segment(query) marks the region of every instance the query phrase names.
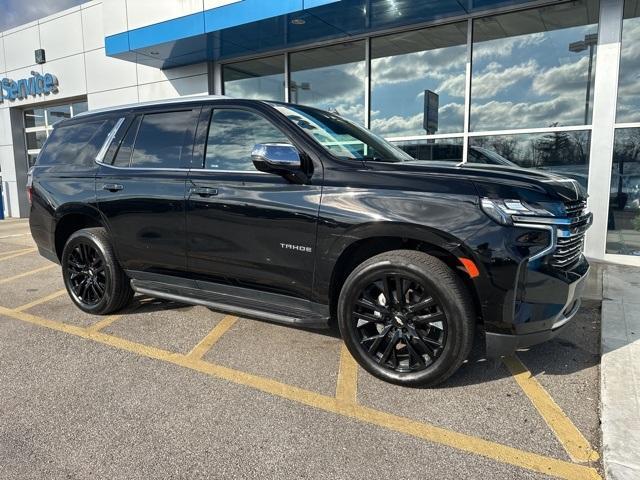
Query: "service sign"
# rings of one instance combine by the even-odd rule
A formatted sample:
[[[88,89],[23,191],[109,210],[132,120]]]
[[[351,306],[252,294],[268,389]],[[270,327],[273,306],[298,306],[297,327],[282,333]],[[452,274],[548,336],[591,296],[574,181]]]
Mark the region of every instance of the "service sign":
[[[49,73],[42,74],[32,71],[32,76],[26,79],[15,80],[7,78],[3,78],[0,82],[0,104],[6,99],[11,101],[24,99],[30,96],[36,96],[47,95],[58,92],[58,79],[53,75]]]

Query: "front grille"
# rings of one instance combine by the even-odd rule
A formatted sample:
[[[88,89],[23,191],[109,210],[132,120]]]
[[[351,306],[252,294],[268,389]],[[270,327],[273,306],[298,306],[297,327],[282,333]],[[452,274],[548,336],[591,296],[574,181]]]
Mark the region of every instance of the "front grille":
[[[574,265],[580,258],[583,251],[584,243],[584,232],[575,235],[564,237],[558,237],[556,249],[552,256],[550,263],[554,267],[566,269]]]
[[[568,218],[573,218],[580,217],[583,213],[586,207],[586,201],[582,200],[577,201],[565,202],[565,208],[566,214]]]
[[[569,225],[567,230],[558,230],[557,247],[550,260],[550,264],[555,268],[569,269],[579,261],[583,251],[586,228],[588,227],[586,214],[586,200],[565,202],[566,216],[574,221]]]

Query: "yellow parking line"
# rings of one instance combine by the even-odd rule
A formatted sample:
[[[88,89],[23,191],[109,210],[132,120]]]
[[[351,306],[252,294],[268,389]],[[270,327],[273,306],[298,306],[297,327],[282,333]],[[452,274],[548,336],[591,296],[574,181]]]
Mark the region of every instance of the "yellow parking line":
[[[18,279],[38,273],[57,267],[59,265],[53,264],[42,267],[10,277],[4,279],[0,279],[0,284],[4,284]]]
[[[6,260],[27,254],[34,252],[38,249],[34,248],[24,248],[22,249],[0,253],[0,261],[5,260]]]
[[[113,323],[122,317],[122,315],[109,315],[100,321],[84,329],[88,332],[97,332],[105,328]]]
[[[214,327],[208,335],[189,352],[186,356],[191,359],[201,359],[222,336],[234,325],[238,318],[235,316],[227,315]]]
[[[357,385],[358,365],[351,355],[346,346],[347,345],[342,344],[339,369],[336,390],[336,399],[347,404],[357,404]]]
[[[479,455],[501,462],[559,478],[570,480],[594,480],[601,479],[597,471],[593,468],[528,452],[490,441],[401,417],[362,406],[348,405],[338,399],[255,375],[214,364],[198,359],[141,344],[99,332],[91,332],[77,326],[56,322],[23,312],[19,312],[0,306],[0,314],[11,318],[91,340],[146,357],[167,362],[280,397],[325,411],[341,415],[470,453]]]
[[[51,294],[16,308],[14,310],[19,312],[27,310],[33,307],[49,301],[59,297],[67,293],[66,289],[61,289]]]
[[[521,361],[517,357],[513,357],[502,359],[520,387],[538,411],[564,448],[572,460],[578,462],[590,462],[598,460],[599,454],[593,449],[588,441]]]

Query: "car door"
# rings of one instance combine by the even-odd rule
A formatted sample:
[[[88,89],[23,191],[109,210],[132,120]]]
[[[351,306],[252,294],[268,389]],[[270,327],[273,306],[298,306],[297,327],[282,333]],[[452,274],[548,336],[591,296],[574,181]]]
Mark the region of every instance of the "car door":
[[[245,107],[215,107],[208,119],[208,130],[203,128],[202,153],[199,162],[189,173],[187,210],[188,256],[188,267],[202,288],[207,288],[206,282],[222,283],[310,299],[312,286],[317,223],[321,192],[321,169],[306,183],[294,183],[279,175],[257,171],[252,162],[251,153],[255,145],[261,143],[292,143],[289,136],[276,126],[263,114]]]
[[[96,178],[96,186],[98,205],[108,225],[118,259],[126,270],[175,275],[186,275],[185,217],[186,183],[200,107],[196,108],[188,107],[169,110],[153,110],[130,115],[121,128],[120,141],[114,146],[111,158],[105,158]]]

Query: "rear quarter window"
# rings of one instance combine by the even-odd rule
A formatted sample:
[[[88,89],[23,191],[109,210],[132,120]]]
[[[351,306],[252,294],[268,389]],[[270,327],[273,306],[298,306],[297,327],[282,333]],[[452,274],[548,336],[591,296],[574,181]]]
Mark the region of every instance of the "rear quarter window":
[[[115,119],[104,120],[91,121],[56,127],[46,142],[37,160],[36,165],[41,166],[63,165],[90,167],[94,165],[94,161],[108,134],[115,124]]]

